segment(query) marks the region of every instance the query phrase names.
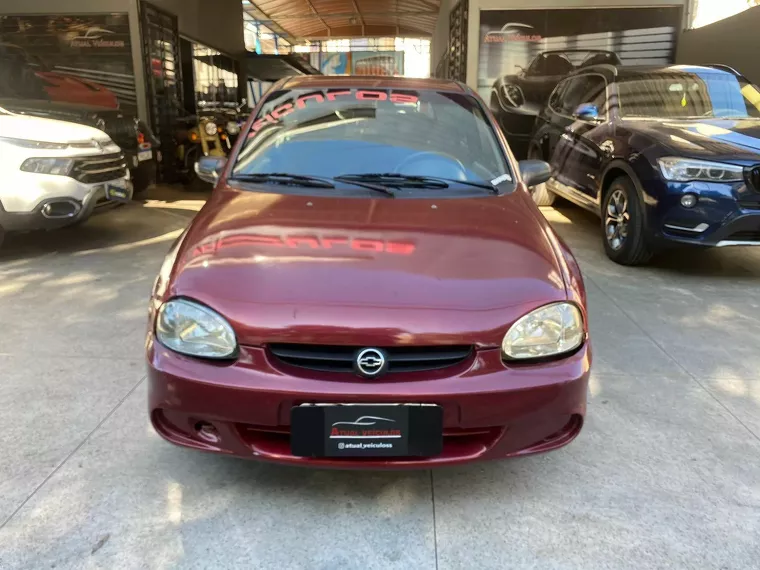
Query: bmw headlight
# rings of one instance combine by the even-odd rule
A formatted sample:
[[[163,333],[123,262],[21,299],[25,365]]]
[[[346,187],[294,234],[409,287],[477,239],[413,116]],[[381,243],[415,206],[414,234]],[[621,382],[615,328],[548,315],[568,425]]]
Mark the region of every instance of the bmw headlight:
[[[54,175],[68,176],[72,170],[74,162],[72,159],[60,158],[29,158],[20,166],[20,170],[32,173]]]
[[[511,84],[504,84],[501,88],[501,92],[506,101],[513,106],[517,107],[521,106],[524,102],[524,97],[522,91],[519,86]]]
[[[234,357],[237,351],[237,342],[234,332],[228,322],[220,315],[211,309],[205,306],[186,299],[173,299],[160,306],[156,326],[156,338],[166,347],[177,352],[192,356],[215,359],[224,359]]]
[[[565,302],[551,304],[537,309],[519,319],[509,330],[502,343],[502,353],[508,359],[532,359],[548,357],[570,352],[576,349],[584,342],[585,334],[582,315],[577,305]]]
[[[241,129],[237,122],[231,121],[229,121],[226,125],[226,130],[229,135],[234,135],[232,136],[239,134],[239,133]]]
[[[206,123],[204,127],[205,133],[209,136],[213,136],[218,133],[217,132],[217,127],[216,123],[210,121]]]
[[[734,182],[743,180],[743,167],[729,164],[695,159],[675,157],[665,157],[657,159],[663,177],[668,180],[685,182],[692,181],[721,182]]]

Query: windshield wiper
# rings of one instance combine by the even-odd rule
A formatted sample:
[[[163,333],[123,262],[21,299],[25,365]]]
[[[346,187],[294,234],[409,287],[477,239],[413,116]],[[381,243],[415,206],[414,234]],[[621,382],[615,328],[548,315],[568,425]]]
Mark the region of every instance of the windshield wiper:
[[[408,175],[396,173],[368,173],[364,174],[349,174],[335,177],[336,180],[345,181],[367,181],[400,188],[414,188],[443,189],[447,188],[452,184],[460,184],[480,188],[498,194],[498,189],[491,184],[484,182],[478,182],[432,176],[414,175]]]
[[[303,187],[324,188],[335,188],[334,180],[365,188],[394,197],[396,196],[395,192],[391,189],[384,186],[352,180],[340,180],[340,177],[334,179],[307,175],[300,175],[285,173],[253,173],[251,174],[241,174],[235,175],[229,179],[235,182],[235,180],[255,183],[270,183]]]
[[[237,174],[229,179],[233,181],[240,181],[258,183],[270,183],[305,187],[324,188],[335,188],[334,184],[327,179],[311,176],[290,174],[286,173],[254,173],[252,174]]]

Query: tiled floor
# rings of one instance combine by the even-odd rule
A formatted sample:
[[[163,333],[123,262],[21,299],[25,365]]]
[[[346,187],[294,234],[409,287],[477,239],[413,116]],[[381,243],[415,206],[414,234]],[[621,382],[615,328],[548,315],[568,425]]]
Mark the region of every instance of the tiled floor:
[[[605,260],[595,218],[571,207],[544,212],[579,257],[587,282],[595,357],[586,428],[573,444],[549,455],[426,472],[376,473],[299,470],[206,455],[173,448],[154,435],[147,418],[142,347],[148,292],[166,249],[201,204],[199,197],[170,190],[141,205],[131,205],[102,215],[76,230],[10,240],[0,255],[0,569],[85,568],[398,569],[613,568],[760,568],[760,249],[676,252],[643,269],[623,268]]]

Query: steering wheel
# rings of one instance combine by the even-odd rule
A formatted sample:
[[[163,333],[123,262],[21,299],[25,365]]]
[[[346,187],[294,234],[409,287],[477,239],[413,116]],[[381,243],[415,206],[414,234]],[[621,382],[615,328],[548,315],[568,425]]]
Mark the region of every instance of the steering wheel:
[[[461,161],[455,158],[428,151],[422,151],[413,154],[405,158],[394,168],[393,172],[399,174],[409,174],[413,175],[418,174],[422,176],[427,174],[433,176],[430,170],[435,171],[443,170],[444,177],[463,180],[467,179],[467,170]],[[415,163],[423,163],[426,161],[439,164],[435,169],[429,169],[428,173],[422,172],[403,172],[407,167]],[[450,172],[453,176],[447,176]],[[444,172],[448,168],[449,172]]]

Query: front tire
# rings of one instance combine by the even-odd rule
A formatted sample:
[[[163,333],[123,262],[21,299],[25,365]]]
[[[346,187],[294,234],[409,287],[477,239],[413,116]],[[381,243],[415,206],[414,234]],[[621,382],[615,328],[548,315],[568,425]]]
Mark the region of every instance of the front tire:
[[[611,260],[621,265],[632,266],[646,264],[652,257],[654,252],[647,242],[645,228],[645,221],[642,202],[634,184],[630,178],[622,176],[613,181],[605,194],[602,210],[602,227],[604,247],[607,255]]]
[[[546,183],[542,183],[528,188],[534,201],[537,206],[552,206],[555,202],[557,198],[557,195],[548,190]],[[528,153],[528,159],[544,160],[540,149],[533,147],[531,147]]]

